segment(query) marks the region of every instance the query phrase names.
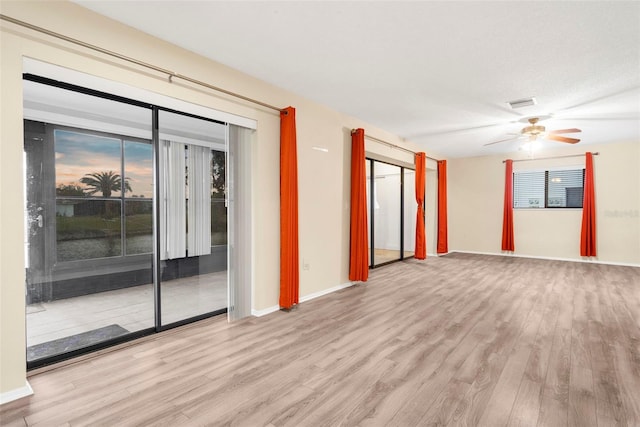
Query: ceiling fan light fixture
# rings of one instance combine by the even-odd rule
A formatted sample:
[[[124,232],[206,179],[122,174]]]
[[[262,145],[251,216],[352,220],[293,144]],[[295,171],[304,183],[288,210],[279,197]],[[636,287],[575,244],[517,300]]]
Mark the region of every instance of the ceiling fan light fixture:
[[[526,127],[522,129],[522,133],[526,135],[535,136],[540,136],[545,133],[546,128],[544,126],[538,125],[532,125]]]
[[[529,97],[531,98],[525,98],[512,101],[508,102],[512,109],[522,108],[524,107],[536,105],[536,101],[534,97]]]
[[[520,135],[517,137],[513,137],[492,142],[483,145],[487,146],[516,139],[528,138],[530,142],[534,142],[538,139],[544,138],[550,140],[558,142],[573,144],[580,142],[580,139],[561,136],[563,134],[581,132],[581,130],[576,128],[551,130],[552,131],[547,132],[545,126],[538,125],[538,122],[543,119],[550,117],[548,116],[540,116],[536,117],[521,118],[519,121],[530,124],[522,129],[519,134],[511,134],[514,135]],[[527,144],[520,149],[529,149],[529,144]]]
[[[530,153],[532,153],[539,148],[540,144],[535,138],[533,138],[529,141],[524,143],[520,146],[520,150],[523,151],[527,151]]]

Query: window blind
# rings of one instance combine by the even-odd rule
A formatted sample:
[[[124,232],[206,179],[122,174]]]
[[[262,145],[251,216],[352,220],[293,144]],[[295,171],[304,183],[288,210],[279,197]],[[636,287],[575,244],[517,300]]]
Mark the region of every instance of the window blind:
[[[523,171],[514,172],[514,186],[513,205],[514,209],[531,208],[582,208],[583,198],[584,169],[564,169],[558,170]]]
[[[545,171],[514,172],[513,189],[513,205],[514,209],[521,208],[545,208]]]
[[[578,208],[582,208],[583,204],[583,193],[584,169],[577,169],[575,170],[569,170],[547,171],[548,190],[547,201],[547,207],[551,208],[555,207]]]

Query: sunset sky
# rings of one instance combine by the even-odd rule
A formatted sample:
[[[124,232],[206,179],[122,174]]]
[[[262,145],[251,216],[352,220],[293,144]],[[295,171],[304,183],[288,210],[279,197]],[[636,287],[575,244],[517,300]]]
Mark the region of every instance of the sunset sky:
[[[75,184],[87,189],[87,186],[80,183],[80,179],[87,174],[111,171],[121,175],[121,140],[119,139],[62,130],[58,129],[55,133],[55,153],[56,187],[62,184]],[[148,143],[129,141],[125,140],[124,144],[125,162],[125,176],[129,181],[132,191],[128,196],[134,195],[148,197],[153,197],[153,164],[152,145]],[[113,192],[112,196],[120,196],[120,192]],[[96,196],[102,196],[98,192]]]

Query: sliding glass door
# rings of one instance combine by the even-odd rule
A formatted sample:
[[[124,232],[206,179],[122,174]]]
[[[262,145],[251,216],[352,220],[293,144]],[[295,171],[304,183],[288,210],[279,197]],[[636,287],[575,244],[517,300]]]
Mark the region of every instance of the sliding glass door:
[[[226,125],[215,122],[160,110],[159,115],[160,202],[160,287],[162,324],[166,325],[217,311],[224,311],[227,306],[227,234],[226,167]]]
[[[229,126],[224,123],[28,75],[24,82],[24,152],[27,361],[31,368],[198,319],[226,312],[228,307],[229,264],[228,175],[234,173],[244,192],[250,193],[247,177],[229,168]],[[237,292],[235,318],[247,315],[249,275],[239,272],[240,268],[250,268],[246,244],[251,239],[238,231],[244,240],[235,246],[245,265],[235,264],[234,282],[245,286]],[[233,153],[249,152],[243,131],[235,129],[236,140],[244,140],[245,148],[234,148]],[[242,224],[251,223],[246,213],[236,213]],[[245,200],[247,196],[236,193],[235,200]]]
[[[369,214],[370,268],[407,258],[413,256],[415,244],[415,226],[417,206],[415,200],[415,171],[404,166],[395,165],[372,159],[366,159],[367,186],[367,205]]]
[[[154,327],[153,276],[153,152],[150,109],[29,81],[24,81],[25,111],[24,133],[27,338],[27,361],[31,363],[65,354],[72,354],[110,340],[115,340]]]
[[[374,226],[373,241],[374,264],[382,264],[401,259],[401,236],[402,232],[401,215],[402,198],[401,189],[401,168],[397,166],[375,161],[373,188],[375,205],[373,210],[375,218],[373,222]]]
[[[373,179],[372,178],[372,161],[367,158],[365,162],[366,180],[366,197],[368,217],[367,225],[368,225],[369,246],[371,247],[373,241],[372,226],[374,220],[373,216],[372,205],[373,201],[372,186]],[[374,254],[370,247],[369,260],[369,268],[373,267],[374,259]]]

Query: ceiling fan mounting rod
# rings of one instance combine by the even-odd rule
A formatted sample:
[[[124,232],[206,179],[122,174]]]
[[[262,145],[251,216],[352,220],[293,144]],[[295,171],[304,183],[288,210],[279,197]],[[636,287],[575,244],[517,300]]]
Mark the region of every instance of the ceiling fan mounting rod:
[[[528,126],[522,129],[522,134],[532,135],[536,136],[544,133],[546,129],[544,126],[536,125],[531,125],[533,126]]]
[[[528,120],[531,125],[526,127],[521,130],[522,134],[529,135],[535,137],[544,133],[546,129],[544,126],[538,125],[537,124],[539,120],[539,118],[537,117],[533,117],[528,119]]]

